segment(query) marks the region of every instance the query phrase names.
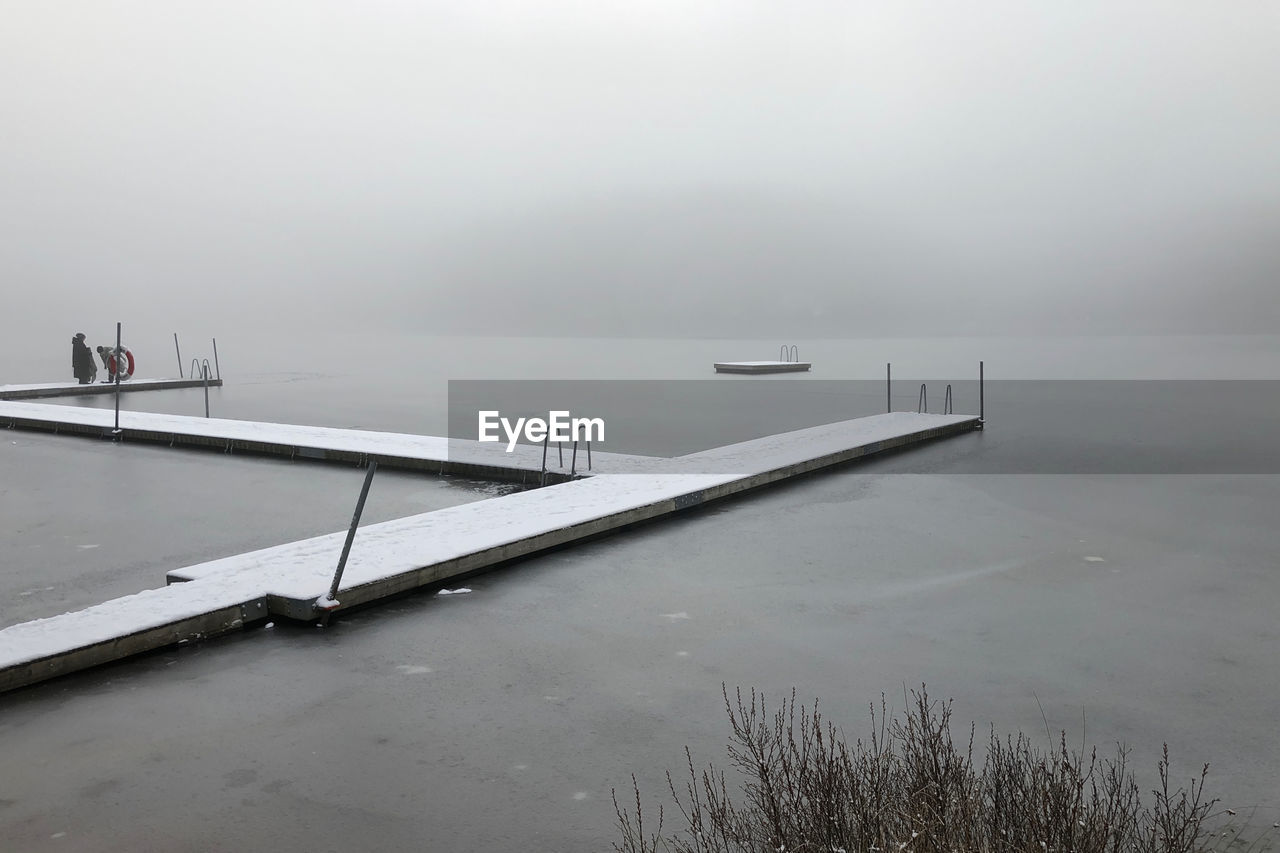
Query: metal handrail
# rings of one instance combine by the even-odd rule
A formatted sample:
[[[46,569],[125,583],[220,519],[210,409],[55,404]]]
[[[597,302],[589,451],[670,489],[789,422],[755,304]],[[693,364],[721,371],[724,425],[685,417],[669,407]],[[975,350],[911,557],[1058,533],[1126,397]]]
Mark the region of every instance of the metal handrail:
[[[542,459],[540,474],[540,486],[545,486],[548,474],[547,461],[547,455],[549,447],[550,431],[544,437]],[[572,443],[571,454],[571,461],[569,477],[573,480],[576,476],[576,459],[579,441],[575,439]],[[588,437],[585,441],[587,464],[588,471],[592,471],[592,456],[591,441]],[[564,462],[563,455],[564,441],[557,441],[558,464],[559,470],[563,472]]]
[[[928,409],[927,396],[927,387],[925,383],[922,383],[920,387],[918,406],[918,413],[927,413]]]
[[[203,380],[205,411],[205,417],[210,418],[209,400],[208,393],[211,369],[207,358],[202,360],[198,358],[193,358],[192,365],[191,375],[193,379],[199,374]]]
[[[779,361],[784,362],[798,362],[798,346],[793,344],[791,345],[783,344],[780,348],[780,352]]]

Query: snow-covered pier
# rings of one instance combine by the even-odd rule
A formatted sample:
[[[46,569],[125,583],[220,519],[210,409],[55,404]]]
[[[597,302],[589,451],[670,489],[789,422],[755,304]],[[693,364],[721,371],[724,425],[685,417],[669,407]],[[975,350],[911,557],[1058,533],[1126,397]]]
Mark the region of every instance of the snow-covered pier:
[[[0,400],[20,400],[59,397],[113,394],[117,387],[115,383],[100,382],[83,385],[75,382],[58,383],[18,384],[0,385]],[[207,382],[202,378],[179,379],[165,378],[130,380],[119,382],[119,389],[122,393],[129,392],[193,388],[203,388]],[[211,378],[207,380],[208,387],[220,387],[224,382],[218,378]]]
[[[669,459],[610,455],[590,476],[542,488],[362,527],[358,530],[337,597],[339,611],[416,589],[446,582],[526,556],[698,506],[779,481],[879,453],[978,429],[981,421],[975,416],[889,413],[780,434]],[[0,692],[70,672],[166,646],[233,631],[274,616],[308,620],[320,615],[315,602],[326,595],[346,532],[335,533],[169,571],[170,586],[109,601],[84,610],[0,629]],[[259,430],[258,441],[280,441],[277,430],[319,428],[228,422]],[[0,404],[0,422],[15,415],[7,408],[19,404]],[[444,449],[448,440],[417,437]]]
[[[541,446],[520,444],[509,454],[501,442],[483,443],[461,439],[374,431],[124,411],[120,413],[120,439],[216,450],[228,453],[249,453],[364,465],[375,460],[380,466],[534,484],[542,484],[543,454]],[[102,438],[114,434],[115,414],[113,410],[19,402],[0,402],[0,427],[40,430]],[[580,448],[576,462],[568,453],[562,466],[560,453],[553,445],[546,457],[547,482],[559,482],[573,473],[630,473],[647,469],[655,460],[645,457],[595,451],[588,457],[585,447]]]

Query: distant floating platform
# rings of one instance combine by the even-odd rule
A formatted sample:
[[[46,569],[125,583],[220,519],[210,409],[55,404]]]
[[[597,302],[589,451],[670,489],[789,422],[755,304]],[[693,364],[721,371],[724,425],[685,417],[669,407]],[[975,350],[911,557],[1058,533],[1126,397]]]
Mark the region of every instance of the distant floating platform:
[[[104,394],[113,394],[116,389],[116,384],[104,382],[83,385],[72,382],[19,385],[0,385],[0,400],[16,400]],[[204,387],[205,383],[203,379],[131,379],[119,383],[119,391],[125,392]],[[219,387],[223,384],[221,379],[210,378],[207,383],[209,387]]]
[[[811,367],[811,362],[789,361],[743,361],[741,362],[722,362],[714,363],[714,369],[718,373],[762,374],[788,372],[808,372]]]

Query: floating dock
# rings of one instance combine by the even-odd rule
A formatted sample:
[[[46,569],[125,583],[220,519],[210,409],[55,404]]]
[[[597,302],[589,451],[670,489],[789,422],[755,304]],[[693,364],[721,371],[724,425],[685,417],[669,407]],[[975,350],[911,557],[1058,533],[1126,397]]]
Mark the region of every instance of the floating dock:
[[[526,556],[692,508],[779,481],[868,456],[978,429],[981,421],[975,416],[890,413],[780,434],[670,459],[617,456],[596,468],[612,471],[541,488],[359,528],[337,597],[339,611],[458,578]],[[306,620],[317,618],[316,600],[327,594],[346,533],[339,532],[169,571],[168,586],[109,601],[83,610],[0,629],[0,691],[14,689],[60,675],[166,646],[230,632],[275,616]],[[257,433],[259,441],[270,444],[286,441],[283,431],[319,428],[231,422]],[[0,423],[12,416],[11,407],[36,404],[0,404]],[[415,437],[447,449],[448,439]]]
[[[739,362],[717,362],[713,365],[716,373],[763,374],[789,372],[808,372],[812,366],[810,362],[788,361],[743,361]]]
[[[103,382],[87,384],[69,382],[14,385],[0,385],[0,400],[16,400],[108,394],[116,393],[116,384]],[[119,389],[122,393],[129,392],[205,387],[205,379],[177,379],[161,378],[136,380],[130,379],[119,383]],[[219,387],[223,384],[221,379],[210,378],[207,383],[209,387]]]
[[[518,444],[512,453],[507,453],[503,442],[483,443],[463,439],[351,429],[260,422],[155,413],[119,412],[120,439],[213,450],[363,465],[373,460],[383,467],[542,485],[543,453],[541,445]],[[98,438],[115,437],[115,414],[113,410],[37,403],[0,401],[0,427],[54,432]],[[576,462],[566,448],[562,466],[560,449],[552,445],[546,457],[547,482],[555,483],[575,474],[604,473],[635,473],[649,469],[655,458],[595,451],[580,446]]]

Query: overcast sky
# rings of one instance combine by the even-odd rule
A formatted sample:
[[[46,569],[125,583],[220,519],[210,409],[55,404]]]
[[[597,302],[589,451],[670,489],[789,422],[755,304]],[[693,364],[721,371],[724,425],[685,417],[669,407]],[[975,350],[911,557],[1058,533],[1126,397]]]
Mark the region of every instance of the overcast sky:
[[[182,323],[193,313],[228,325],[258,318],[434,331],[727,336],[1280,331],[1280,4],[1253,2],[836,2],[731,0],[442,2],[0,1],[0,276],[6,325],[72,317]]]

